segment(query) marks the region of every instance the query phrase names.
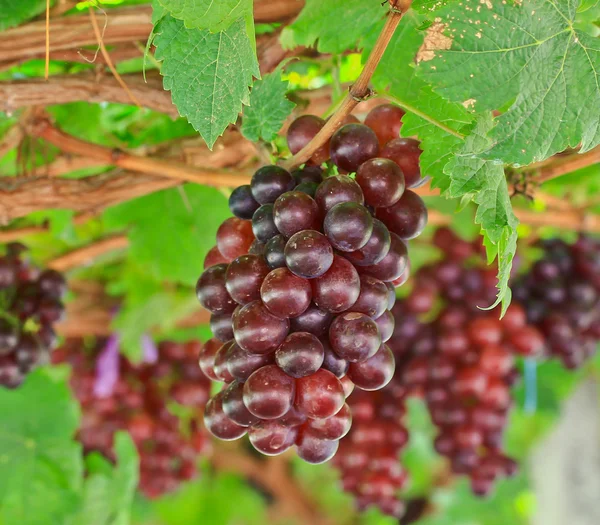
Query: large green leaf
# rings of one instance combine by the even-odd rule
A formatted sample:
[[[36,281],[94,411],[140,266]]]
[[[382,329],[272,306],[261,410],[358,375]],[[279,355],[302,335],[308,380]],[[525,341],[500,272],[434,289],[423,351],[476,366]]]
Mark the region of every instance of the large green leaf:
[[[244,105],[249,103],[249,89],[254,77],[260,77],[257,59],[244,20],[238,20],[227,29],[213,34],[209,30],[186,29],[183,22],[167,15],[161,19],[155,28],[154,43],[156,47],[155,57],[162,62],[161,72],[165,89],[171,91],[173,101],[181,115],[186,117],[207,143],[210,148],[229,124],[235,122]]]
[[[282,38],[285,47],[306,46],[310,47],[316,45],[319,51],[325,53],[340,53],[356,47],[358,43],[370,34],[377,33],[382,24],[382,19],[389,8],[377,0],[307,0],[306,5],[295,22],[283,30]]]
[[[72,397],[65,377],[54,379],[40,369],[29,375],[23,386],[15,391],[0,389],[0,480],[0,523],[30,525],[48,524],[53,525],[64,525],[67,516],[76,510],[79,504],[83,473],[83,465],[80,445],[73,440],[79,419],[77,405]]]
[[[158,281],[164,280],[193,286],[201,273],[204,256],[215,243],[216,230],[229,215],[226,198],[217,189],[190,184],[177,188],[169,189],[123,203],[108,209],[103,216],[108,228],[128,228],[131,245],[130,255],[144,270],[147,275]]]
[[[581,143],[581,151],[588,151],[600,142],[600,42],[585,33],[576,30],[573,25],[579,1],[575,0],[556,2],[544,0],[525,0],[517,2],[481,2],[477,0],[464,0],[464,2],[444,2],[445,6],[435,12],[436,22],[428,30],[427,52],[421,56],[420,74],[439,93],[450,100],[460,102],[476,111],[510,108],[497,119],[498,123],[492,132],[493,141],[483,157],[517,165],[524,165],[541,160],[568,147],[574,147]]]
[[[0,31],[17,25],[45,11],[46,7],[46,0],[0,0]]]
[[[295,107],[294,103],[287,99],[286,95],[288,83],[281,80],[281,71],[277,70],[254,83],[250,97],[250,105],[245,108],[243,118],[241,131],[244,136],[250,140],[255,142],[261,139],[268,142],[274,140],[285,121]]]
[[[253,2],[249,0],[158,0],[161,5],[170,12],[172,16],[183,21],[187,28],[207,29],[212,32],[216,32],[225,30],[240,18],[252,17]]]

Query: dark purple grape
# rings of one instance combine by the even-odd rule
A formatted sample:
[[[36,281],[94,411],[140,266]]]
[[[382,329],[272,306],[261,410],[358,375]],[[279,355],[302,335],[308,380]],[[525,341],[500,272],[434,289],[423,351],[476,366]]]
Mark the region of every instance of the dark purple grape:
[[[227,383],[234,381],[234,377],[229,373],[228,364],[229,356],[236,341],[232,340],[223,344],[216,354],[213,367],[214,373],[218,380]]]
[[[295,378],[305,377],[314,373],[320,368],[323,363],[324,357],[324,349],[322,344],[316,336],[306,332],[296,332],[289,335],[275,352],[275,360],[278,366],[288,375]]]
[[[379,152],[379,142],[375,133],[368,127],[363,124],[357,124],[351,123],[343,126],[335,132],[330,141],[331,159],[338,167],[348,172],[355,172],[361,164],[370,159],[378,156]]]
[[[401,198],[405,190],[405,185],[404,176],[400,168],[393,161],[383,158],[374,158],[363,163],[358,169],[356,176],[356,180],[363,192],[366,204],[376,208],[392,206]]]
[[[286,374],[277,365],[267,365],[254,372],[244,384],[243,397],[244,403],[250,412],[260,419],[276,419],[282,417],[289,411],[293,404],[296,386],[294,379]]]
[[[428,217],[427,210],[425,204],[419,195],[409,190],[407,190],[399,201],[392,206],[385,208],[379,208],[376,213],[378,218],[388,227],[390,231],[396,234],[402,239],[412,239],[420,235],[427,223]]]
[[[219,381],[214,371],[215,357],[222,345],[223,344],[216,339],[211,339],[205,343],[199,354],[199,365],[203,373],[210,379],[214,381]]]
[[[352,311],[362,313],[374,319],[378,318],[387,310],[389,299],[388,289],[385,283],[375,278],[368,275],[362,275],[360,278],[360,294],[356,302],[352,307]]]
[[[251,426],[248,432],[250,442],[255,449],[261,453],[268,456],[273,456],[281,454],[293,446],[297,438],[298,432],[297,427],[287,425],[278,420],[269,420],[265,421],[260,421]]]
[[[311,304],[312,292],[311,286],[309,281],[295,275],[286,268],[278,268],[270,272],[265,278],[260,291],[261,298],[268,311],[277,317],[284,318],[295,317],[303,313]]]
[[[421,173],[419,165],[419,158],[421,154],[418,141],[410,138],[396,138],[385,145],[381,152],[381,157],[390,159],[396,163],[403,172],[407,188],[411,188],[419,186],[422,182]]]
[[[250,185],[242,185],[233,190],[229,198],[229,209],[235,216],[241,219],[250,220],[260,205],[253,197]]]
[[[263,243],[267,243],[272,238],[280,233],[275,224],[273,213],[274,204],[264,204],[257,209],[252,218],[252,231],[257,240]]]
[[[308,430],[304,430],[299,435],[296,443],[297,445],[297,453],[300,458],[311,464],[319,464],[329,461],[336,453],[339,446],[339,441],[333,440],[324,440],[316,437],[313,433]]]
[[[390,141],[398,138],[402,124],[402,118],[405,113],[400,107],[392,104],[384,104],[374,107],[368,114],[365,120],[365,124],[375,132],[382,147]]]
[[[40,344],[33,335],[25,334],[21,336],[15,350],[15,354],[17,362],[22,373],[25,374],[29,373],[34,367],[44,364],[45,354],[46,354]]]
[[[370,318],[364,314],[354,312],[350,312],[338,316],[333,322],[329,331],[329,340],[333,349],[337,355],[351,362],[359,362],[364,361],[375,355],[382,343],[381,338],[377,324]]]
[[[378,390],[382,388],[390,382],[394,374],[395,366],[395,361],[393,353],[387,345],[382,344],[377,353],[365,361],[355,363],[351,363],[348,372],[348,376],[358,388],[369,391]]]
[[[323,180],[323,173],[321,168],[317,166],[306,166],[303,168],[292,171],[292,175],[294,178],[296,184],[298,185],[306,183],[311,183],[320,184]]]
[[[364,204],[364,197],[361,188],[354,180],[347,176],[334,176],[326,178],[319,186],[315,195],[315,200],[324,216],[331,208],[337,204],[345,202],[354,202],[358,204]]]
[[[244,305],[260,298],[260,288],[263,281],[270,269],[265,260],[262,256],[254,255],[244,255],[233,260],[227,269],[225,284],[231,298],[239,304]]]
[[[385,282],[393,281],[401,277],[407,266],[408,258],[407,250],[406,246],[400,238],[395,234],[391,234],[391,246],[388,253],[379,263],[372,265],[359,267],[361,274],[369,275]]]
[[[355,251],[344,253],[344,256],[354,264],[358,266],[369,266],[379,263],[389,252],[391,244],[391,238],[389,230],[382,222],[377,219],[373,219],[373,228],[371,236],[365,245],[359,249]]]
[[[294,120],[290,126],[287,133],[287,142],[291,153],[296,154],[310,142],[324,126],[325,122],[324,120],[314,115],[303,115]],[[325,162],[329,159],[329,145],[327,142],[313,154],[311,161],[315,164],[319,165]]]
[[[246,221],[238,218],[232,217],[224,221],[217,231],[217,246],[220,253],[225,257],[231,260],[247,253],[254,240],[254,236],[252,230],[252,225],[250,221]]]
[[[42,294],[47,297],[55,299],[60,299],[66,291],[66,282],[63,276],[55,270],[47,269],[40,274],[38,278],[38,286]]]
[[[228,266],[225,264],[220,264],[212,266],[203,272],[196,286],[196,294],[201,305],[212,313],[216,314],[233,312],[236,306],[236,304],[229,294],[226,287],[226,275]]]
[[[274,353],[266,354],[253,354],[241,348],[238,344],[233,345],[228,353],[227,366],[229,372],[237,381],[244,382],[249,378],[251,374],[260,368],[269,364],[273,364],[274,360]]]
[[[311,434],[318,438],[328,440],[338,440],[344,437],[350,430],[352,423],[352,413],[350,407],[345,403],[339,411],[334,415],[326,419],[312,419],[307,422],[304,428],[310,431]]]
[[[226,415],[223,409],[223,398],[224,392],[222,391],[208,401],[204,413],[204,420],[205,426],[209,432],[219,439],[229,441],[237,439],[243,436],[247,431],[246,427],[237,424]]]
[[[224,313],[222,314],[211,314],[210,322],[211,332],[216,339],[222,342],[226,342],[234,338],[232,322],[232,315],[229,313]]]
[[[322,366],[322,368],[331,372],[339,379],[343,378],[347,373],[349,366],[349,362],[336,354],[331,347],[328,339],[322,339],[322,343],[324,350],[324,360]]]
[[[300,315],[290,319],[290,330],[293,332],[307,332],[320,337],[326,334],[333,319],[333,315],[331,313],[320,310],[317,306],[311,303],[311,305]]]
[[[19,339],[17,330],[8,320],[0,318],[0,356],[6,354],[11,353],[16,345]]]
[[[258,422],[258,418],[249,412],[243,401],[243,394],[244,384],[234,380],[223,392],[223,398],[222,402],[223,410],[230,419],[239,425],[246,427],[253,425]]]
[[[319,209],[314,199],[306,194],[298,191],[293,191],[282,194],[275,202],[273,212],[274,221],[276,226],[280,233],[286,237],[290,237],[296,233],[305,230],[317,229],[319,226]]]
[[[314,230],[305,230],[292,236],[287,243],[285,249],[285,255],[287,267],[295,274],[300,277],[310,279],[321,276],[330,269],[334,260],[333,250],[330,243],[324,235]]]
[[[256,171],[251,180],[251,191],[254,198],[258,203],[262,205],[270,203],[274,203],[277,198],[284,193],[292,190],[295,185],[295,181],[290,173],[281,167],[272,165],[270,166],[265,166]]]
[[[322,310],[334,313],[342,312],[349,309],[356,301],[360,293],[360,278],[353,265],[345,259],[336,255],[333,259],[331,266],[322,276],[311,281],[313,293],[313,302]]]
[[[327,214],[324,221],[324,232],[333,247],[344,252],[353,252],[363,247],[369,240],[373,231],[373,219],[371,215],[365,207],[359,204],[351,202],[347,202],[337,204],[330,209]]]
[[[330,372],[321,368],[313,374],[296,380],[296,392],[294,406],[299,410],[310,418],[323,419],[333,416],[340,410],[345,401],[344,390],[338,378]]]
[[[222,264],[228,264],[230,261],[230,259],[224,257],[219,251],[217,246],[210,249],[204,259],[203,268],[207,269],[215,265]]]
[[[0,385],[10,389],[16,388],[22,384],[24,377],[16,360],[15,353],[8,355],[0,356]]]
[[[309,196],[314,199],[319,185],[316,183],[309,182],[305,182],[298,185],[294,188],[294,191],[303,193]]]
[[[394,331],[395,325],[395,319],[392,313],[387,309],[382,315],[375,319],[374,319],[378,327],[383,343],[387,342],[392,336]]]
[[[266,247],[266,244],[259,241],[255,239],[249,249],[249,254],[251,255],[255,255],[264,256],[265,251]]]
[[[255,301],[242,307],[238,313],[234,316],[233,324],[235,339],[239,346],[251,353],[260,354],[266,354],[271,352],[281,344],[288,333],[289,327],[289,323],[287,319],[283,319],[273,316],[262,303],[261,301]]]
[[[271,238],[265,245],[265,250],[264,255],[268,265],[272,269],[281,268],[286,266],[285,258],[285,254],[284,252],[287,241],[283,235],[277,235]]]
[[[51,324],[59,322],[64,316],[64,306],[59,300],[47,298],[42,298],[37,305],[37,314],[39,319],[42,324]]]

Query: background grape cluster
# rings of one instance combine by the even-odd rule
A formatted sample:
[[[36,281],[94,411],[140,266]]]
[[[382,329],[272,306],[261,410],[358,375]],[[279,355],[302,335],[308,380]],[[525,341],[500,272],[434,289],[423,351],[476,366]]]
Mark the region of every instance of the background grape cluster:
[[[250,184],[233,190],[229,203],[235,217],[226,220],[217,231],[217,244],[207,255],[204,272],[196,284],[199,302],[212,313],[211,324],[214,338],[205,345],[199,362],[210,379],[226,382],[225,388],[209,401],[204,415],[207,428],[220,439],[234,440],[248,433],[251,444],[266,455],[280,454],[295,444],[300,457],[310,463],[322,463],[335,455],[339,441],[350,429],[352,416],[345,400],[355,386],[368,391],[380,389],[390,381],[394,370],[394,356],[385,343],[393,332],[393,317],[389,311],[395,299],[395,287],[404,283],[407,276],[407,241],[419,235],[427,223],[427,211],[420,197],[405,187],[419,183],[418,148],[403,139],[397,162],[381,156],[398,135],[402,110],[386,105],[373,109],[363,125],[352,118],[312,157],[310,165],[290,173],[278,166],[265,166],[255,173]],[[288,142],[292,153],[301,150],[325,123],[315,116],[297,118],[288,131]],[[330,160],[340,175],[327,176],[318,165]]]
[[[155,498],[177,489],[180,484],[196,476],[198,455],[208,450],[209,442],[201,422],[202,412],[210,393],[210,382],[199,369],[197,361],[201,346],[198,342],[179,343],[167,341],[159,345],[157,358],[152,362],[135,365],[116,353],[117,365],[115,370],[102,371],[100,363],[105,341],[100,341],[90,349],[80,340],[69,340],[53,353],[54,363],[68,363],[72,366],[71,386],[82,407],[83,414],[78,436],[86,453],[97,451],[114,461],[114,436],[119,429],[128,431],[136,444],[140,458],[140,491],[149,498]],[[180,407],[175,416],[174,403]]]
[[[32,265],[25,256],[26,248],[18,243],[7,244],[5,256],[0,257],[0,387],[15,388],[22,383],[26,375],[37,366],[48,363],[50,353],[56,343],[56,336],[52,325],[62,318],[64,309],[61,299],[66,290],[66,282],[60,274],[53,270],[41,270]]]

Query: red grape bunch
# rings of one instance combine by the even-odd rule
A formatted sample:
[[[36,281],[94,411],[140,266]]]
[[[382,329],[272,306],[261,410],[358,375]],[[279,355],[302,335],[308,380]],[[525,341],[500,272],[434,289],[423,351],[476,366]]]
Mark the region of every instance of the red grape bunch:
[[[134,365],[118,354],[118,339],[113,335],[106,343],[102,342],[92,349],[86,349],[81,340],[70,340],[53,353],[54,363],[69,363],[72,367],[71,386],[82,407],[82,421],[78,436],[86,453],[97,451],[114,461],[113,442],[115,432],[122,430],[129,432],[136,445],[140,458],[140,491],[149,498],[155,498],[174,490],[183,482],[196,476],[197,455],[206,451],[209,441],[201,423],[201,413],[210,395],[210,382],[198,367],[197,361],[201,345],[196,342],[181,343],[162,342],[153,361]],[[174,415],[169,406],[174,401],[184,407],[178,411],[181,417]]]
[[[477,247],[460,239],[446,228],[436,232],[435,243],[444,250],[445,259],[420,269],[415,276],[413,292],[405,299],[397,302],[393,310],[396,320],[396,330],[389,343],[398,361],[399,372],[393,380],[409,390],[409,394],[423,397],[438,431],[434,446],[439,453],[449,458],[453,473],[469,475],[474,494],[483,496],[489,494],[498,478],[515,474],[518,465],[503,453],[503,436],[512,402],[510,387],[520,377],[515,367],[515,356],[538,356],[543,352],[544,342],[542,334],[527,322],[524,309],[515,302],[501,320],[498,308],[488,312],[477,307],[489,305],[495,294],[495,272],[485,268]],[[433,320],[423,321],[419,316],[434,311],[434,305],[441,302],[441,309]]]
[[[0,386],[14,389],[22,383],[25,377],[32,369],[49,361],[49,354],[56,343],[56,336],[52,326],[62,318],[64,309],[61,299],[66,290],[66,283],[62,275],[53,270],[41,270],[31,265],[22,253],[27,249],[21,244],[13,243],[6,246],[5,255],[0,257]]]
[[[345,171],[358,171],[355,179],[345,175],[324,177],[320,167],[308,166],[291,173],[277,166],[264,166],[255,173],[250,184],[234,189],[228,204],[235,217],[226,220],[217,231],[217,244],[208,254],[196,288],[199,301],[211,314],[213,338],[204,345],[199,364],[209,378],[226,383],[222,390],[208,402],[204,421],[210,432],[220,439],[233,440],[248,434],[251,444],[266,456],[279,454],[295,445],[299,456],[310,463],[322,463],[334,456],[340,440],[351,427],[351,412],[345,401],[354,386],[370,392],[386,386],[394,372],[394,357],[385,343],[393,332],[393,318],[389,309],[395,286],[403,283],[407,264],[407,240],[419,236],[427,221],[426,207],[417,195],[405,190],[404,172],[391,160],[379,158],[379,141],[371,128],[361,124],[348,124],[335,134],[327,151],[338,165],[344,157]],[[293,124],[287,137],[292,145],[294,135],[307,128]]]
[[[581,235],[575,243],[569,244],[559,239],[546,240],[539,243],[544,252],[542,259],[536,262],[528,273],[518,278],[514,286],[514,297],[526,307],[528,320],[542,330],[547,342],[547,351],[549,355],[559,358],[566,368],[578,368],[595,352],[597,344],[600,339],[600,241],[587,236]]]

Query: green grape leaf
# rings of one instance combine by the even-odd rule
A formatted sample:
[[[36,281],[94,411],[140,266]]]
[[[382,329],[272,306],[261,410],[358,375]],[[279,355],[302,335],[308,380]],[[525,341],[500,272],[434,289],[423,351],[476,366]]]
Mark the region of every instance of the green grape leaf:
[[[339,1],[307,0],[306,4],[297,19],[282,32],[282,44],[287,48],[302,46],[312,47],[316,44],[318,51],[325,53],[341,53],[353,48],[367,36],[371,34],[377,34],[382,25],[383,16],[388,12],[388,7],[377,1],[353,0]]]
[[[46,0],[0,0],[0,31],[5,30],[11,27],[18,25],[27,20],[45,11],[46,7]]]
[[[183,21],[186,28],[207,29],[213,33],[226,30],[235,22],[241,18],[252,18],[253,4],[251,0],[158,0],[161,5],[175,18]]]
[[[208,30],[186,29],[182,21],[168,16],[162,19],[155,28],[154,43],[156,47],[155,58],[162,62],[161,72],[165,89],[171,91],[173,101],[181,115],[185,117],[200,134],[210,148],[229,124],[235,122],[244,105],[249,104],[249,89],[254,77],[259,78],[258,62],[244,20],[240,19],[234,23],[226,30],[213,34]]]
[[[128,235],[131,245],[129,254],[144,270],[150,277],[157,281],[169,281],[193,286],[201,273],[204,258],[209,249],[214,246],[216,233],[219,226],[229,215],[227,200],[217,189],[191,184],[187,184],[179,188],[169,189],[126,202],[107,209],[104,214],[105,225],[110,228],[128,228]]]
[[[166,9],[162,6],[160,0],[152,0],[152,24],[157,25],[160,20],[168,13]],[[151,42],[153,35],[151,35],[149,42]]]
[[[50,374],[41,368],[29,375],[23,385],[17,390],[0,389],[0,491],[0,523],[19,523],[25,525],[38,525],[42,523],[57,525],[66,523],[66,517],[72,514],[80,503],[80,493],[83,476],[83,465],[80,445],[73,440],[79,421],[78,407],[72,397],[65,374]]]
[[[255,83],[250,94],[250,105],[244,109],[241,131],[244,136],[251,141],[256,142],[261,139],[268,142],[274,140],[285,121],[295,107],[294,103],[287,99],[286,94],[288,86],[288,82],[283,81],[281,77],[281,71],[277,70]]]
[[[545,159],[555,153],[580,144],[582,153],[600,144],[600,42],[573,27],[579,1],[558,2],[539,0],[524,0],[517,2],[481,2],[477,0],[465,0],[459,3],[449,2],[435,12],[436,22],[428,28],[424,46],[417,57],[420,61],[419,74],[443,97],[462,104],[475,111],[509,109],[497,118],[497,124],[491,132],[493,140],[488,149],[480,153],[480,157],[518,165],[524,165]]]
[[[493,306],[502,301],[503,313],[510,303],[511,295],[508,285],[513,258],[516,251],[518,221],[513,212],[503,166],[485,159],[475,158],[478,153],[488,148],[491,140],[487,135],[493,127],[493,116],[489,112],[478,117],[471,134],[467,136],[463,145],[446,165],[445,170],[450,182],[446,192],[449,197],[457,198],[470,194],[474,195],[473,201],[478,205],[475,221],[483,228],[488,255],[497,251],[499,273],[498,274],[498,300]]]

